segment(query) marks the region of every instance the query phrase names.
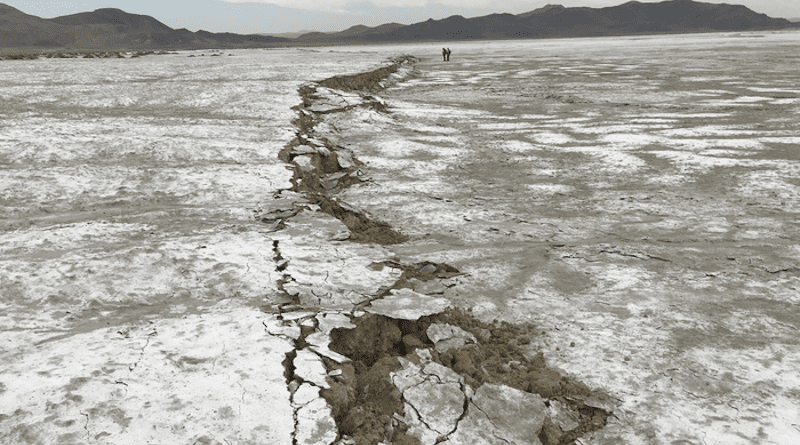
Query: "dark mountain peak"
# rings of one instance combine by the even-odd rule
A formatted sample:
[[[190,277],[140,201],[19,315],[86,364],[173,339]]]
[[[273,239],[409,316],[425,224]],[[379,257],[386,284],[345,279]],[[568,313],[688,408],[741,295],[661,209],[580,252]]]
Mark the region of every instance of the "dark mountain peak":
[[[385,32],[390,32],[399,28],[406,26],[398,23],[387,23],[374,27],[370,27],[363,25],[356,25],[340,32],[333,32],[325,33],[328,37],[333,36],[351,39],[357,39],[363,37],[364,35]],[[306,36],[311,33],[305,33]]]
[[[126,15],[135,15],[126,12],[118,8],[100,8],[93,11],[93,12],[97,14],[101,14]]]
[[[370,29],[370,28],[364,25],[355,25],[351,27],[341,32],[361,32]]]
[[[638,10],[648,7],[643,3],[635,0],[631,0],[622,4],[605,8],[603,9],[631,10]],[[674,6],[669,5],[669,1],[665,2],[661,2],[669,8]],[[681,7],[680,5],[676,7]]]
[[[171,28],[152,17],[144,15],[132,14],[116,8],[102,8],[91,12],[86,12],[53,18],[50,21],[58,24],[71,26],[90,25],[113,25],[143,31],[151,31],[168,32],[173,30]]]
[[[24,14],[23,12],[11,6],[4,3],[0,3],[0,15],[13,14]]]
[[[561,11],[566,9],[565,7],[559,4],[547,4],[547,5],[525,13],[518,14],[517,17],[524,18],[528,18],[535,15],[539,15],[544,14],[550,12],[554,12]]]

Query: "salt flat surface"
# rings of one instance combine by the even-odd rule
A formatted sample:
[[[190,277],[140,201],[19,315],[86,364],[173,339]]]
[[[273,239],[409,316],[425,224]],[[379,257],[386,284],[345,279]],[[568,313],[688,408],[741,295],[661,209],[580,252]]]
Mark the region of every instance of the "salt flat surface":
[[[254,218],[255,211],[291,206],[292,197],[275,197],[280,190],[290,188],[292,173],[277,155],[294,134],[292,107],[299,103],[298,87],[305,82],[376,68],[385,64],[385,56],[371,49],[305,50],[236,50],[216,57],[202,51],[121,60],[51,59],[0,65],[0,285],[0,435],[2,443],[290,443],[315,431],[305,423],[295,429],[296,416],[307,417],[310,407],[292,407],[283,362],[295,344],[289,333],[300,330],[262,312],[262,307],[287,298],[278,291],[277,243],[284,240],[283,255],[325,254],[324,263],[339,254],[343,259],[330,265],[335,278],[328,287],[356,292],[345,306],[349,307],[396,279],[391,270],[358,272],[371,262],[385,260],[385,251],[359,245],[317,247],[344,226],[331,218],[309,222],[299,219],[282,233]],[[297,272],[296,285],[304,296],[312,286]],[[314,275],[314,255],[305,271]]]
[[[446,262],[464,272],[427,294],[420,289],[396,291],[374,305],[373,312],[413,317],[432,309],[412,304],[469,308],[482,318],[534,323],[541,332],[528,347],[543,351],[549,363],[619,400],[608,426],[579,440],[585,444],[791,444],[800,442],[799,242],[800,182],[800,96],[795,73],[800,72],[798,33],[778,32],[746,40],[724,34],[563,40],[450,43],[452,62],[441,63],[438,44],[311,49],[226,51],[219,58],[200,51],[131,59],[53,59],[0,64],[0,369],[0,436],[12,443],[138,443],[142,438],[177,443],[330,443],[335,437],[331,411],[318,394],[327,383],[320,357],[339,358],[327,348],[333,326],[353,327],[345,317],[400,278],[400,271],[374,263]],[[288,189],[293,174],[277,155],[293,136],[297,88],[306,81],[373,69],[404,52],[420,57],[419,74],[380,93],[390,113],[360,108],[324,115],[317,134],[346,148],[362,163],[365,180],[336,196],[411,237],[403,244],[387,246],[346,242],[347,227]],[[299,206],[307,208],[278,228],[253,216]],[[305,310],[279,316],[263,309],[286,301],[287,294]],[[285,357],[307,383],[287,388]],[[299,352],[294,349],[302,327],[319,329]],[[473,418],[449,439],[466,434],[489,420]],[[461,403],[465,394],[455,387],[436,390]],[[424,413],[425,393],[406,396]],[[348,92],[338,99],[345,104],[362,100]]]
[[[396,120],[376,130],[344,132],[380,187],[354,187],[344,193],[346,201],[364,207],[413,236],[410,242],[394,249],[401,259],[445,261],[470,274],[443,295],[490,317],[532,321],[543,328],[537,345],[552,363],[612,392],[622,403],[610,425],[580,443],[620,443],[791,444],[800,440],[799,352],[800,307],[798,248],[800,106],[795,73],[800,72],[798,33],[767,33],[763,39],[740,40],[723,35],[708,35],[517,42],[450,43],[452,62],[442,63],[434,50],[420,65],[423,75],[384,94]],[[443,133],[455,136],[449,140],[424,139]],[[422,159],[436,170],[413,168]]]

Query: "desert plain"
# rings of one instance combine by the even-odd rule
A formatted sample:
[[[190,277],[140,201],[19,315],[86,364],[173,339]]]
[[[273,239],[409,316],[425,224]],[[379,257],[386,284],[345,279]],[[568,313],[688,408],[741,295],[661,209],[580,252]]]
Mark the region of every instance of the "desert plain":
[[[336,390],[346,399],[372,396],[341,351],[373,346],[342,339],[369,323],[400,332],[386,350],[402,351],[399,369],[384,370],[405,410],[389,418],[382,441],[402,443],[537,443],[541,440],[587,444],[791,444],[800,442],[800,85],[800,32],[740,33],[261,50],[188,51],[130,59],[50,59],[0,62],[0,437],[4,443],[298,444],[369,443],[344,432],[361,428],[330,399]],[[512,342],[526,357],[503,364],[510,376],[542,357],[549,368],[593,390],[585,397],[537,395],[504,377],[480,387],[462,373],[443,342],[488,343],[507,334],[489,328],[495,319],[526,333]],[[375,88],[344,91],[318,81],[392,66],[397,69]],[[449,308],[469,312],[477,321],[463,329],[433,318]],[[603,425],[574,437],[567,434],[593,409],[603,410]],[[356,214],[399,236],[374,238],[355,232]],[[442,45],[452,48],[451,62],[441,61]],[[544,436],[542,422],[561,432]]]

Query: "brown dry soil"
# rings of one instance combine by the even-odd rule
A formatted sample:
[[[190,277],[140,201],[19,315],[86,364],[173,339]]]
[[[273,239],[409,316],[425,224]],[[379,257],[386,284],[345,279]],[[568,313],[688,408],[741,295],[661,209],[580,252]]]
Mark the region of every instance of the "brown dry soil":
[[[331,349],[353,359],[352,363],[339,364],[326,359],[329,371],[340,369],[344,377],[330,388],[321,392],[330,405],[341,434],[352,436],[359,445],[373,444],[387,439],[396,444],[419,443],[416,438],[406,436],[404,426],[399,424],[392,435],[385,427],[392,422],[394,414],[403,415],[403,401],[400,392],[391,384],[390,373],[401,368],[398,356],[418,363],[414,350],[428,347],[435,362],[446,366],[462,376],[471,387],[477,388],[486,383],[506,385],[524,391],[540,395],[548,406],[550,402],[559,401],[571,407],[580,416],[578,428],[565,433],[547,417],[539,437],[543,445],[570,444],[584,434],[602,428],[611,413],[585,405],[582,401],[591,396],[592,392],[585,384],[547,368],[542,352],[529,359],[520,347],[529,344],[536,331],[533,325],[513,325],[506,322],[483,323],[467,312],[455,309],[414,321],[393,319],[382,315],[370,314],[354,319],[355,329],[335,329],[332,333]],[[480,342],[438,355],[426,333],[432,323],[444,323],[457,326],[474,335]]]
[[[507,322],[486,323],[457,308],[413,321],[372,314],[352,318],[355,329],[338,328],[332,331],[330,349],[350,358],[353,362],[339,363],[323,357],[328,372],[341,371],[340,377],[321,393],[330,405],[340,434],[352,437],[358,445],[368,445],[386,441],[395,444],[420,444],[417,438],[406,434],[408,426],[398,421],[396,415],[403,416],[404,404],[401,392],[392,384],[391,373],[401,368],[400,357],[419,363],[414,351],[419,348],[429,349],[434,361],[455,371],[475,390],[485,383],[505,385],[542,396],[547,406],[555,400],[565,404],[578,414],[579,426],[565,433],[547,416],[538,437],[543,445],[567,445],[585,434],[602,428],[611,413],[582,403],[594,393],[584,384],[547,367],[541,351],[530,359],[520,347],[530,344],[537,331],[533,325],[513,325]],[[358,173],[362,163],[353,157],[353,165],[343,168],[338,161],[337,151],[343,149],[324,138],[313,139],[324,144],[324,149],[312,156],[313,170],[304,170],[292,161],[299,153],[292,151],[298,146],[308,144],[319,121],[317,113],[310,110],[318,86],[347,91],[378,92],[389,75],[397,71],[401,63],[415,60],[408,55],[394,60],[390,66],[357,75],[333,77],[299,89],[303,102],[295,108],[299,117],[292,122],[298,129],[295,138],[280,152],[280,158],[289,164],[294,172],[292,191],[302,193],[323,212],[341,220],[351,232],[348,240],[361,243],[396,244],[407,241],[408,237],[393,230],[389,224],[372,219],[364,213],[342,205],[333,198],[334,194],[360,181]],[[372,265],[378,269],[385,267],[400,269],[404,272],[394,285],[382,289],[359,309],[371,301],[387,296],[392,289],[413,288],[409,280],[447,279],[461,274],[454,266],[426,261],[409,265],[388,261]],[[426,333],[432,323],[444,323],[459,327],[475,336],[478,343],[438,354]],[[278,225],[303,209],[270,216],[264,222]],[[287,382],[298,381],[293,369],[293,357],[290,353],[285,362]],[[386,113],[385,105],[367,95],[367,104],[358,104]],[[315,331],[313,327],[303,327],[296,349],[306,347],[305,337]],[[340,178],[334,185],[325,180],[332,173]],[[275,242],[276,259],[280,259],[277,240]],[[351,106],[331,111],[346,111]]]

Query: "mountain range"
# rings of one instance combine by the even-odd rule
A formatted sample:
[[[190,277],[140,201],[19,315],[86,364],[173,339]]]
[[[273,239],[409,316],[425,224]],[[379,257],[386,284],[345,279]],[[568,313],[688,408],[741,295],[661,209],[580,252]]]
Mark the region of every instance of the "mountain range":
[[[255,34],[245,35],[171,28],[150,16],[131,14],[121,10],[108,8],[48,19],[26,14],[0,2],[0,48],[24,48],[45,50],[50,48],[139,49],[187,49],[260,47],[452,40],[549,38],[761,30],[800,28],[798,23],[757,13],[741,5],[714,4],[685,0],[669,0],[658,3],[643,3],[632,1],[614,7],[596,8],[550,5],[520,14],[498,14],[469,18],[457,15],[439,20],[429,20],[409,25],[389,23],[374,27],[359,25],[334,33],[310,32],[293,38]]]
[[[0,48],[93,48],[106,50],[121,49],[180,49],[232,47],[250,47],[271,46],[291,41],[291,39],[259,35],[243,35],[231,33],[213,33],[205,31],[192,32],[186,29],[173,29],[150,16],[131,14],[119,9],[107,8],[48,19],[44,19],[24,13],[4,3],[0,3]]]

